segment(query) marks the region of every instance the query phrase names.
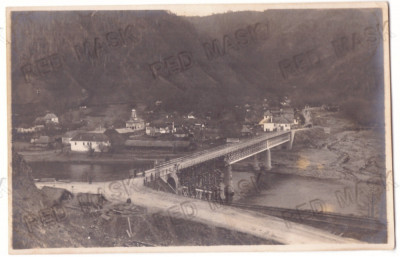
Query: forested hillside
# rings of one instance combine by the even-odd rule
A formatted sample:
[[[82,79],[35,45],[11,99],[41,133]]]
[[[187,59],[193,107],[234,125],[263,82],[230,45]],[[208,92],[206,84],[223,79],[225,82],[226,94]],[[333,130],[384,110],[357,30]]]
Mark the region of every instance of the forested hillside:
[[[383,102],[382,31],[385,25],[380,22],[381,13],[374,9],[359,10],[270,10],[262,12],[232,12],[202,17],[183,17],[164,11],[104,11],[58,12],[14,13],[12,32],[12,81],[13,113],[23,117],[32,117],[46,110],[51,110],[59,114],[80,105],[107,105],[113,103],[139,104],[150,107],[157,100],[162,100],[165,111],[211,113],[215,116],[238,105],[253,100],[290,98],[294,107],[301,107],[307,104],[315,105],[328,104],[341,106],[343,113],[365,125],[383,122]]]

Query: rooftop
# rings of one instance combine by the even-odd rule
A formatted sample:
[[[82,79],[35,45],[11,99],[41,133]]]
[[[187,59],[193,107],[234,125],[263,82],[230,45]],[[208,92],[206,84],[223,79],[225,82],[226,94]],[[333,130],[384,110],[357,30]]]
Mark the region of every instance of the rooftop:
[[[134,120],[131,116],[130,119],[125,122],[128,123],[143,123],[144,121],[144,120],[140,118],[135,118]]]
[[[293,123],[293,120],[290,120],[285,117],[281,116],[282,117],[274,117],[273,119],[273,123],[282,124],[289,124]]]
[[[57,116],[53,113],[47,113],[44,117],[44,119],[50,119],[57,118]]]
[[[114,130],[116,131],[120,134],[132,133],[136,132],[136,130],[129,128],[118,128]]]
[[[68,131],[62,136],[64,137],[71,138],[75,136],[80,133],[82,132],[78,130],[71,130],[73,131]]]
[[[105,135],[101,133],[80,133],[71,139],[70,141],[86,141],[101,142],[105,142],[109,141],[109,138]]]

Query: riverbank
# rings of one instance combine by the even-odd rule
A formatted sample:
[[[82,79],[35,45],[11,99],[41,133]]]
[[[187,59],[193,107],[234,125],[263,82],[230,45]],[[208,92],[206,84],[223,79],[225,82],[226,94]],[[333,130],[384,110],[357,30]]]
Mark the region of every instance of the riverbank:
[[[384,149],[385,145],[384,134],[376,128],[372,129],[358,129],[357,125],[351,121],[341,117],[339,113],[313,109],[312,116],[313,128],[296,132],[292,149],[271,149],[272,164],[272,168],[271,172],[296,175],[313,178],[329,179],[358,182],[381,178],[384,179],[386,174]],[[237,170],[245,170],[252,167],[254,160],[248,159],[236,164]],[[261,158],[260,163],[265,162]]]
[[[82,153],[64,152],[60,150],[55,150],[53,151],[23,151],[19,152],[28,163],[39,162],[59,162],[74,163],[97,164],[135,164],[146,163],[152,166],[155,161],[165,161],[165,159],[170,159],[180,157],[186,153],[155,152],[143,152],[121,153],[96,153],[92,156],[90,156],[86,153]]]

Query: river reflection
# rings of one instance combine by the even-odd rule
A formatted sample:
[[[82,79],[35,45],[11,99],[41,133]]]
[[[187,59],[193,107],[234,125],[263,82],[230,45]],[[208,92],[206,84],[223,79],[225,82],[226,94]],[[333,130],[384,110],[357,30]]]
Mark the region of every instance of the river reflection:
[[[50,162],[36,162],[28,164],[32,167],[33,176],[35,179],[48,178],[54,178],[57,180],[66,180],[84,182],[99,182],[124,179],[129,178],[129,171],[133,169],[141,170],[151,168],[151,163],[147,162],[143,162],[135,164],[92,164],[72,163]]]

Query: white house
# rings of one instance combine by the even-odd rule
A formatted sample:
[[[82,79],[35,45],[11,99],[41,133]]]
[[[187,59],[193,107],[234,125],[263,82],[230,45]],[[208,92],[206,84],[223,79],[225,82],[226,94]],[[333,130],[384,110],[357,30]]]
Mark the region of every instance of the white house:
[[[59,120],[57,116],[53,113],[47,113],[45,116],[36,118],[35,120],[35,124],[58,124],[59,122]]]
[[[27,133],[31,133],[40,131],[44,129],[44,126],[42,125],[38,125],[28,128],[20,127],[16,128],[17,133],[23,133],[21,134]]]
[[[59,122],[58,117],[53,113],[47,113],[43,118],[43,119],[45,122],[46,123],[53,123],[58,124]]]
[[[195,117],[193,112],[192,112],[187,115],[187,119],[196,119],[196,117]]]
[[[262,126],[262,127],[265,132],[282,131],[286,131],[291,130],[291,125],[294,124],[294,119],[289,119],[283,115],[281,116],[274,117],[270,112],[266,112],[263,119],[259,122],[259,125]]]
[[[35,132],[35,127],[25,128],[21,127],[17,127],[19,128],[16,128],[17,133],[23,133],[21,134],[26,133],[31,133]]]
[[[80,133],[71,139],[70,138],[71,151],[82,152],[86,152],[90,150],[88,149],[92,149],[96,152],[106,152],[109,148],[111,145],[109,138],[104,134],[100,133]]]
[[[159,124],[151,126],[146,126],[146,135],[154,136],[155,135],[160,134],[164,134],[175,133],[176,131],[176,129],[174,125],[174,122],[171,123]]]

